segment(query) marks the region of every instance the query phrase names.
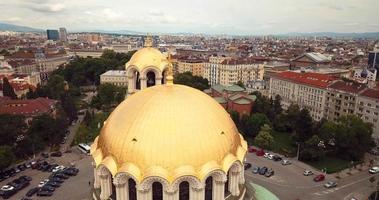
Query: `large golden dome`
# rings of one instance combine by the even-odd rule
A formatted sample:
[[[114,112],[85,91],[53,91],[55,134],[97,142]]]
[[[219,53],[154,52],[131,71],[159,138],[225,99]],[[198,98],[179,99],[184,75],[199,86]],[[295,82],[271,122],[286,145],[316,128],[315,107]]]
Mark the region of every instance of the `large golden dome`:
[[[221,169],[226,173],[234,161],[243,162],[247,146],[246,142],[239,133],[228,113],[213,99],[201,91],[182,85],[173,84],[156,86],[145,89],[129,97],[124,101],[112,112],[92,146],[91,151],[97,166],[101,164],[105,165],[114,176],[119,172],[125,172],[131,174],[139,181],[150,176],[159,176],[171,182],[177,178],[186,175],[191,175],[203,180],[206,175],[214,170]]]
[[[166,67],[168,66],[168,62],[166,56],[159,51],[158,49],[151,47],[145,47],[141,49],[134,53],[129,62],[126,63],[126,69],[131,66],[134,66],[138,71],[142,72],[143,69],[154,66],[163,72]]]

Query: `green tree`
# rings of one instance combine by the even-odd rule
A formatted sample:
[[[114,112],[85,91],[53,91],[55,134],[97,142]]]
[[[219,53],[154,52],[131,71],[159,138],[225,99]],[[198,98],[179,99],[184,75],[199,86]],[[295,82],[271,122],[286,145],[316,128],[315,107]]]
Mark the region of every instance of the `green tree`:
[[[283,110],[281,104],[281,99],[280,95],[276,95],[273,101],[273,108],[275,115],[276,116],[282,113]]]
[[[265,114],[261,113],[256,113],[252,115],[251,116],[248,122],[249,135],[252,137],[255,137],[258,133],[263,125],[268,124],[270,124],[270,121]]]
[[[246,89],[245,85],[244,84],[240,79],[236,84],[237,85],[245,89]]]
[[[9,146],[4,145],[0,146],[0,171],[5,169],[10,166],[15,159],[15,156],[13,152],[11,147]]]
[[[237,127],[238,127],[238,126],[240,122],[240,120],[239,113],[235,111],[229,111],[229,113],[233,121]]]
[[[190,72],[183,72],[185,73],[180,73],[175,75],[174,78],[174,83],[179,84],[185,85],[198,89],[202,91],[209,88],[210,87],[207,79],[203,78],[199,76],[195,76]]]
[[[16,142],[18,137],[19,137],[24,134],[26,127],[25,121],[24,117],[20,115],[3,114],[1,115],[0,116],[0,145],[6,145],[13,146]]]
[[[257,113],[262,113],[266,115],[271,121],[274,119],[274,114],[273,110],[272,101],[268,98],[264,96],[259,92],[255,91],[256,92],[251,93],[257,97],[254,103],[252,110],[252,114]]]
[[[77,109],[73,99],[70,94],[66,93],[61,96],[61,105],[66,115],[69,119],[70,122],[77,119]]]
[[[316,135],[313,135],[310,139],[305,142],[304,149],[300,154],[300,158],[303,160],[314,161],[316,161],[323,157],[325,154],[324,146],[320,145],[322,140]]]
[[[306,109],[302,109],[299,114],[299,115],[295,117],[294,125],[295,135],[295,140],[299,142],[304,142],[311,138],[314,134],[313,129],[314,125],[313,124],[313,120],[309,113],[310,112]]]
[[[269,125],[265,124],[261,129],[261,130],[255,138],[255,140],[254,140],[256,145],[262,148],[269,149],[270,149],[273,143],[274,143],[274,139],[270,133],[271,131],[271,127],[270,129]]]
[[[14,90],[12,86],[10,84],[7,78],[5,76],[3,79],[3,95],[9,97],[13,99],[17,99],[17,95],[16,95]]]
[[[96,96],[92,99],[91,106],[98,109],[104,108],[108,108],[112,106],[114,106],[120,103],[124,100],[125,96],[126,88],[122,87],[120,87],[110,84],[103,84],[98,87],[98,91],[97,96]]]

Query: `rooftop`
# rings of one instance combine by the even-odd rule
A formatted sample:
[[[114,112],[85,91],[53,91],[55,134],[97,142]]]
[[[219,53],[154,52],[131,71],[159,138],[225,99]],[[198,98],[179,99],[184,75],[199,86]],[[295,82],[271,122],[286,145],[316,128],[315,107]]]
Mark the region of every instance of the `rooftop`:
[[[308,72],[300,73],[290,71],[287,71],[272,75],[280,79],[288,80],[293,82],[312,86],[314,87],[325,88],[335,80],[336,78],[330,75],[317,73],[312,73]]]
[[[46,98],[42,98],[23,100],[14,100],[7,98],[1,98],[0,101],[0,114],[15,114],[24,115],[28,116],[41,114],[49,112],[54,104],[58,101]]]
[[[126,71],[124,70],[110,70],[104,73],[100,75],[102,76],[126,76]]]
[[[330,85],[329,88],[346,92],[352,93],[356,93],[356,94],[366,89],[366,86],[363,84],[358,83],[350,81],[349,82],[345,81],[339,80]]]

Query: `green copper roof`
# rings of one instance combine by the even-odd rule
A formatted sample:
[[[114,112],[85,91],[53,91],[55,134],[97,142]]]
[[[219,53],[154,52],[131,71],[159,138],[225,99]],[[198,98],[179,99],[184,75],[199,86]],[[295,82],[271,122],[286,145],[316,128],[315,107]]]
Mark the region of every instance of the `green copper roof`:
[[[239,99],[235,101],[234,102],[234,103],[241,104],[249,104],[252,102],[246,99],[242,98],[240,99]]]
[[[227,102],[224,97],[214,97],[215,100],[219,103],[226,103]]]

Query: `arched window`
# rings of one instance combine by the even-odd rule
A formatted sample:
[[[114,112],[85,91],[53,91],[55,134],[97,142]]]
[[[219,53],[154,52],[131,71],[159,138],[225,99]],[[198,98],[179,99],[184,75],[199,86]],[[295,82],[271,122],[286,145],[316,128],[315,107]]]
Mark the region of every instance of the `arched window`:
[[[212,200],[212,191],[213,183],[213,179],[211,176],[206,179],[205,188],[205,200]]]
[[[184,181],[180,183],[179,186],[179,200],[189,200],[190,197],[189,196],[190,191],[188,190],[190,189],[189,184],[187,181]]]
[[[147,87],[150,87],[156,85],[155,81],[155,77],[156,77],[154,72],[151,71],[146,74],[147,80],[146,79],[147,83]]]
[[[129,200],[137,200],[136,186],[136,182],[131,178],[130,177],[128,181],[129,193]]]
[[[162,76],[161,83],[162,85],[166,83],[167,69],[162,72]]]
[[[135,71],[134,75],[135,79],[135,89],[140,90],[141,88],[140,75],[138,71]]]
[[[155,200],[163,200],[163,188],[162,184],[158,182],[154,182],[152,185],[152,199]]]

